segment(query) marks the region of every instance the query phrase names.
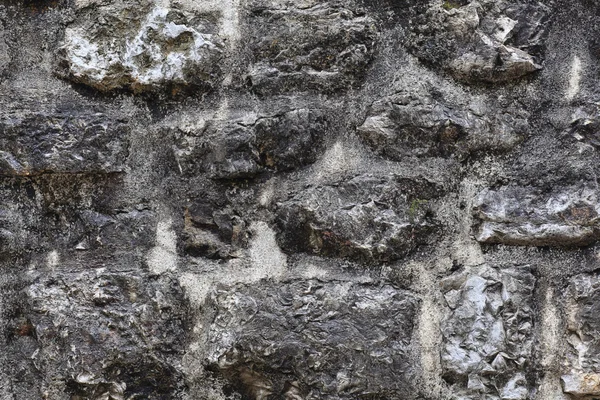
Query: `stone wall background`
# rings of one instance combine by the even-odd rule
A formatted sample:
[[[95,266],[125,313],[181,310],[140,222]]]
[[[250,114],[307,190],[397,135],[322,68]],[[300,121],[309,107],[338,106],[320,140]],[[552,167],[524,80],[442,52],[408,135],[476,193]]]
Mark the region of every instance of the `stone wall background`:
[[[1,0],[0,7],[0,279],[0,398],[5,399],[403,399],[563,400],[600,398],[600,266],[599,111],[600,7],[595,1],[339,0]]]

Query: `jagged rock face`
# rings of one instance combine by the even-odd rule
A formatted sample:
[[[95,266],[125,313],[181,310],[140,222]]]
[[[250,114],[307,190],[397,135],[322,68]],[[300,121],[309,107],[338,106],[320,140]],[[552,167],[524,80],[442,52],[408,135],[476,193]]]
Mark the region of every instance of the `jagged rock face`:
[[[302,167],[314,162],[323,150],[323,134],[327,127],[327,122],[322,111],[303,108],[283,112],[273,115],[246,115],[226,120],[216,119],[208,119],[202,122],[199,128],[178,131],[179,141],[176,149],[178,161],[184,171],[193,174],[204,172],[213,178],[230,180],[254,177],[266,171],[284,171]]]
[[[542,68],[534,54],[540,52],[548,15],[550,11],[549,7],[541,3],[494,1],[468,2],[444,0],[441,4],[437,2],[423,13],[417,16],[412,27],[416,40],[410,45],[417,56],[429,63],[439,64],[458,79],[467,83],[481,82],[494,83],[505,83],[517,80]]]
[[[72,399],[120,399],[142,397],[154,400],[175,395],[183,389],[183,381],[177,354],[182,351],[182,343],[175,339],[186,330],[184,310],[182,306],[181,292],[176,283],[166,279],[154,281],[139,273],[130,275],[99,271],[83,271],[47,275],[34,279],[26,291],[29,309],[25,315],[17,316],[15,320],[15,338],[25,346],[35,338],[37,348],[31,356],[32,363],[43,377],[41,388],[52,386],[54,380],[61,380]]]
[[[598,235],[597,221],[598,211],[597,191],[587,187],[575,188],[559,193],[542,193],[539,189],[522,187],[505,187],[498,190],[486,190],[479,195],[475,207],[475,215],[481,219],[481,223],[477,230],[477,240],[488,243],[501,243],[513,245],[552,246],[579,246],[591,243],[597,239]]]
[[[600,395],[600,362],[598,350],[599,343],[597,338],[600,326],[598,322],[597,305],[599,293],[598,287],[599,275],[595,274],[585,274],[576,276],[570,280],[568,290],[565,294],[568,317],[566,326],[568,333],[568,365],[561,378],[564,391],[573,395],[586,398]]]
[[[358,129],[358,133],[376,152],[393,160],[400,160],[410,157],[418,157],[451,156],[461,160],[477,151],[488,152],[507,150],[515,146],[527,124],[526,116],[517,109],[510,113],[503,113],[494,117],[492,108],[474,100],[469,104],[451,103],[424,93],[415,94],[401,93],[376,101],[369,109],[366,120]]]
[[[441,327],[444,339],[441,357],[446,380],[454,386],[457,392],[464,393],[463,399],[527,399],[531,397],[532,383],[526,372],[532,367],[531,362],[533,343],[534,316],[533,292],[535,285],[535,278],[527,268],[494,269],[487,266],[483,266],[452,275],[441,282],[442,289],[447,305],[452,311]]]
[[[280,205],[278,213],[278,223],[281,233],[279,238],[283,248],[291,252],[302,251],[329,256],[353,259],[367,264],[372,263],[393,261],[413,250],[420,244],[424,244],[432,240],[436,229],[436,222],[427,203],[437,196],[442,189],[424,179],[412,179],[395,176],[360,175],[347,181],[339,182],[334,185],[308,189]]]
[[[6,112],[0,117],[0,132],[2,136],[0,140],[0,174],[5,175],[34,175],[51,172],[68,173],[81,173],[92,172],[111,173],[122,172],[127,154],[127,135],[129,127],[124,119],[105,113],[101,110],[85,110],[68,108],[51,112],[32,113],[16,111],[12,113]]]
[[[244,288],[234,287],[217,291],[213,299],[217,312],[210,329],[209,358],[217,372],[223,376],[230,385],[240,388],[249,398],[316,399],[326,398],[337,399],[371,398],[410,399],[416,398],[410,381],[414,372],[410,365],[411,342],[418,302],[415,296],[387,285],[377,286],[339,282],[322,283],[317,280],[291,282],[276,286],[267,284],[260,288]]]
[[[198,30],[189,23],[187,16],[178,10],[160,6],[144,0],[141,4],[114,3],[94,8],[84,8],[80,19],[65,31],[64,43],[60,50],[64,71],[60,72],[73,81],[87,85],[102,91],[109,91],[117,89],[128,89],[135,92],[154,91],[167,89],[176,90],[190,86],[199,86],[210,87],[218,71],[218,61],[222,51],[219,39],[202,29],[210,26],[209,22],[203,21],[197,23]]]
[[[248,11],[251,36],[248,44],[252,60],[247,75],[248,84],[258,93],[268,94],[295,91],[317,91],[330,92],[358,86],[361,82],[375,50],[377,28],[375,20],[369,16],[352,7],[352,2],[324,1],[309,1],[297,3],[289,0],[266,1],[257,0],[250,2]]]

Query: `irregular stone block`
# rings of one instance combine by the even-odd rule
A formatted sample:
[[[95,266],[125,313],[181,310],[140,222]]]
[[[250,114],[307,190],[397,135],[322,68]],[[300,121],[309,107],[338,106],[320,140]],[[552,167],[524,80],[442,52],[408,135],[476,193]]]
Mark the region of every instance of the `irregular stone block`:
[[[577,374],[563,375],[561,378],[563,390],[564,392],[578,397],[595,396],[600,396],[600,374],[594,373],[581,373]]]
[[[48,174],[34,177],[21,177],[3,180],[0,184],[0,252],[16,253],[39,252],[54,250],[92,250],[103,249],[109,254],[116,251],[132,252],[136,247],[147,248],[153,244],[153,233],[156,222],[154,213],[146,209],[143,205],[137,207],[120,205],[115,193],[122,189],[122,176],[118,174]]]
[[[596,273],[578,275],[572,278],[565,294],[565,299],[567,320],[568,340],[567,362],[562,379],[563,391],[579,398],[587,399],[591,396],[600,396],[600,338],[600,316],[598,309],[600,302],[600,276]]]
[[[251,178],[265,171],[287,171],[313,163],[323,151],[323,140],[327,127],[327,121],[321,110],[297,109],[272,115],[236,117],[225,121],[217,119],[209,120],[198,130],[191,132],[178,132],[178,144],[176,150],[176,156],[184,171],[190,173],[208,173],[212,178],[227,179]]]
[[[412,383],[415,373],[411,360],[412,335],[418,303],[417,298],[407,292],[396,289],[389,285],[376,286],[346,282],[322,282],[312,280],[283,283],[263,283],[259,286],[239,286],[218,289],[212,301],[216,310],[216,317],[210,326],[208,356],[209,365],[228,381],[233,389],[255,399],[277,398],[286,399],[347,399],[368,398],[415,399],[417,395]]]
[[[523,112],[516,109],[512,112],[495,115],[493,109],[475,101],[469,104],[462,104],[454,99],[452,102],[434,98],[431,94],[401,92],[377,101],[369,108],[366,120],[357,130],[360,137],[376,152],[393,160],[400,160],[407,157],[453,156],[459,159],[463,159],[473,152],[482,151],[497,151],[508,150],[515,146],[519,140],[519,133],[527,126],[527,119]]]
[[[184,218],[185,251],[189,254],[195,256],[204,256],[210,258],[227,258],[238,255],[239,257],[239,249],[246,246],[248,241],[248,233],[245,221],[234,212],[230,207],[226,207],[219,209],[214,205],[196,203],[192,207],[186,208]]]
[[[328,256],[347,258],[366,263],[388,262],[398,259],[413,250],[419,245],[431,241],[437,226],[427,202],[440,194],[441,189],[427,180],[418,178],[407,178],[391,175],[381,176],[366,174],[332,185],[309,188],[279,205],[277,220],[280,232],[278,238],[283,249],[290,252],[306,252]]]
[[[181,290],[177,283],[167,278],[158,280],[150,279],[138,270],[134,273],[113,273],[103,270],[89,271],[81,272],[58,272],[41,275],[27,287],[26,293],[30,308],[24,311],[23,317],[32,326],[19,337],[33,337],[37,346],[32,358],[44,377],[43,387],[55,387],[64,385],[64,389],[72,398],[89,399],[116,399],[141,397],[151,399],[176,398],[182,396],[183,378],[178,367],[177,356],[183,349],[186,326],[184,301]],[[57,255],[54,263],[60,263]],[[53,267],[60,269],[60,264]]]
[[[457,273],[443,280],[441,284],[444,295],[451,312],[441,326],[443,338],[442,352],[441,356],[445,379],[466,399],[523,400],[531,398],[533,387],[529,373],[531,366],[534,321],[533,294],[535,278],[527,267],[502,269],[494,269],[487,266],[480,266]]]
[[[46,173],[110,173],[123,171],[128,153],[129,127],[126,120],[102,111],[97,112],[71,109],[55,112],[26,112],[4,113],[0,118],[0,175],[22,176]]]
[[[536,58],[541,52],[542,42],[545,35],[550,8],[540,3],[530,4],[523,2],[494,1],[484,0],[479,2],[449,1],[435,3],[429,9],[417,14],[411,28],[413,33],[412,39],[409,45],[417,56],[427,63],[433,65],[438,65],[452,73],[456,78],[467,83],[485,82],[492,83],[503,83],[516,80],[542,68]]]
[[[598,236],[597,220],[598,216],[598,201],[596,192],[589,188],[571,188],[551,193],[544,193],[538,189],[530,187],[504,187],[496,190],[487,189],[480,193],[474,204],[474,215],[482,221],[476,229],[476,240],[487,243],[499,243],[511,245],[550,246],[583,246],[594,242]]]
[[[245,42],[252,58],[247,77],[248,82],[254,91],[264,94],[283,93],[293,91],[312,91],[333,92],[358,86],[362,81],[368,65],[373,57],[377,32],[374,19],[352,9],[349,3],[342,5],[331,2],[313,1],[298,3],[285,0],[259,0],[249,3],[248,26],[250,36]]]
[[[178,10],[155,5],[150,0],[134,4],[115,2],[84,9],[77,20],[66,30],[63,44],[59,52],[61,63],[60,74],[75,82],[84,84],[102,91],[109,91],[117,89],[127,89],[137,92],[164,90],[176,90],[192,87],[209,88],[217,78],[222,47],[216,36],[203,32],[203,28],[212,26],[211,21],[198,21],[197,16],[188,16]]]

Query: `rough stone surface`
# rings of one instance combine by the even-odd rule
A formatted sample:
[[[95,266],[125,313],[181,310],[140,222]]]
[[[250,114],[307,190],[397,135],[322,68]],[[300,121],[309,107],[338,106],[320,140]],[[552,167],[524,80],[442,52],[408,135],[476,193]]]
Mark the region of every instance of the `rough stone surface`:
[[[459,80],[467,82],[505,83],[519,79],[542,68],[533,54],[539,52],[545,32],[550,9],[544,3],[495,1],[470,2],[446,0],[440,3],[438,2],[416,17],[413,26],[415,42],[411,44],[416,55],[429,63],[435,63],[443,56],[442,66]]]
[[[600,161],[600,3],[587,0],[0,0],[0,399],[15,400],[301,400],[591,400],[600,398],[600,364],[596,307],[600,268],[599,192]]]
[[[600,344],[597,338],[599,329],[596,305],[600,292],[598,288],[599,278],[596,273],[578,275],[571,279],[568,289],[565,294],[565,302],[567,306],[567,321],[566,326],[569,346],[568,353],[568,367],[563,371],[564,375],[561,378],[564,391],[578,397],[595,396],[600,395],[600,359],[598,355],[598,348]]]
[[[410,157],[452,156],[461,160],[476,152],[484,152],[505,151],[517,144],[527,125],[527,120],[522,111],[515,107],[511,112],[504,111],[499,115],[494,115],[493,108],[475,100],[465,104],[455,101],[450,102],[434,98],[442,95],[433,93],[419,93],[414,90],[395,94],[377,101],[370,107],[365,121],[358,129],[358,133],[376,152],[393,160],[400,160]]]
[[[598,203],[596,190],[584,187],[579,188],[575,187],[558,193],[544,193],[539,189],[528,187],[504,187],[497,190],[485,190],[479,196],[475,205],[475,213],[482,221],[477,231],[477,239],[482,242],[516,245],[551,246],[569,246],[586,245],[596,240],[598,236],[597,218],[598,214]]]
[[[528,268],[493,269],[487,266],[481,266],[457,273],[443,280],[441,284],[447,305],[452,310],[449,316],[441,325],[444,339],[441,356],[445,379],[459,391],[465,393],[462,399],[529,399],[532,391],[532,383],[526,372],[530,369],[533,345],[534,313],[533,295],[535,279]]]
[[[248,11],[251,33],[248,44],[252,60],[247,75],[247,84],[258,93],[283,93],[295,90],[332,92],[359,85],[362,81],[375,49],[377,28],[375,20],[352,6],[352,2],[328,1],[308,1],[299,3],[287,0],[269,1],[257,0],[250,2]]]
[[[176,149],[176,156],[183,171],[193,174],[204,172],[216,179],[234,179],[251,178],[267,171],[284,171],[302,167],[314,162],[323,151],[323,137],[327,127],[326,119],[321,111],[303,108],[286,111],[272,115],[253,115],[245,112],[237,118],[233,117],[226,120],[216,118],[203,120],[199,127],[179,129],[177,133],[180,139]]]
[[[291,252],[304,251],[322,255],[355,259],[361,262],[369,263],[394,261],[413,250],[420,244],[424,244],[431,240],[436,230],[436,222],[427,203],[439,194],[440,188],[424,179],[411,179],[398,176],[380,176],[365,174],[333,185],[307,189],[279,206],[278,223],[281,232],[280,239],[283,248]]]
[[[61,71],[67,78],[103,91],[108,91],[123,88],[138,92],[168,88],[174,90],[192,85],[199,86],[209,86],[215,78],[221,51],[219,41],[211,34],[204,32],[209,22],[197,21],[198,30],[189,24],[187,15],[178,10],[160,6],[149,1],[144,1],[139,4],[118,3],[109,5],[84,8],[75,24],[66,28],[64,42],[60,50],[64,71]]]
[[[411,343],[418,303],[416,297],[387,285],[377,286],[337,282],[323,283],[313,280],[275,285],[264,284],[262,288],[236,288],[217,290],[213,300],[218,311],[210,328],[210,341],[209,360],[217,371],[232,385],[253,398],[317,398],[346,399],[366,397],[404,399],[416,398],[411,380],[414,372],[410,365]]]

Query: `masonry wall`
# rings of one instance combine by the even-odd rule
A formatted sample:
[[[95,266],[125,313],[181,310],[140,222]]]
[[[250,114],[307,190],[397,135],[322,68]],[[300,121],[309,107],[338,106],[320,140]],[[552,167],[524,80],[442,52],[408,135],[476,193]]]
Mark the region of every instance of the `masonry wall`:
[[[0,379],[1,399],[249,399],[556,400],[600,398],[600,250],[599,128],[600,6],[593,1],[463,0],[202,0],[0,0]]]

